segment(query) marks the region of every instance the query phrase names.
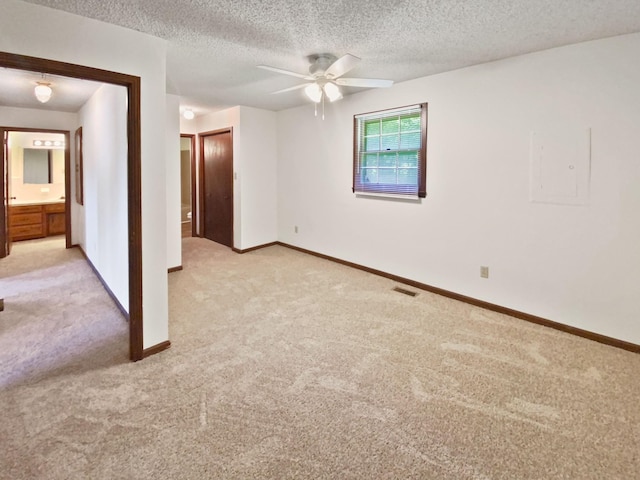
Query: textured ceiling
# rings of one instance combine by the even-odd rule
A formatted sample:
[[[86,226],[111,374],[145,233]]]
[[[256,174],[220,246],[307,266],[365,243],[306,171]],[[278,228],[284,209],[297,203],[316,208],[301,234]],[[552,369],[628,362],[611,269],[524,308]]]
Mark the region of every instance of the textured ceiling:
[[[241,105],[277,110],[305,103],[300,90],[274,95],[269,93],[298,84],[302,80],[255,68],[260,63],[307,74],[307,55],[325,52],[340,56],[349,52],[363,60],[348,76],[391,79],[398,82],[521,54],[594,39],[640,31],[640,0],[335,0],[315,1],[293,0],[197,0],[187,1],[165,0],[30,0],[29,3],[43,5],[133,29],[166,39],[168,43],[167,74],[167,90],[182,97],[181,104],[195,107],[196,112]]]
[[[40,73],[4,68],[0,68],[0,105],[24,108],[35,108],[46,110],[69,112],[77,112],[102,84],[93,81],[70,78],[53,75],[48,75],[43,79]],[[34,91],[37,82],[45,82],[50,84],[53,92],[50,100],[43,105],[35,98]]]

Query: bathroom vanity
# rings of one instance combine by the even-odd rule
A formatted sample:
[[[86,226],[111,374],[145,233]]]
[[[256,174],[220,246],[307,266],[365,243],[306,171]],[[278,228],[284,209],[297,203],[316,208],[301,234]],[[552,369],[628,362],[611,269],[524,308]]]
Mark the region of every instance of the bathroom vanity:
[[[64,234],[66,229],[65,206],[65,202],[53,202],[49,203],[35,203],[15,205],[10,205],[8,215],[10,236],[12,241],[16,241],[39,238],[55,235]]]

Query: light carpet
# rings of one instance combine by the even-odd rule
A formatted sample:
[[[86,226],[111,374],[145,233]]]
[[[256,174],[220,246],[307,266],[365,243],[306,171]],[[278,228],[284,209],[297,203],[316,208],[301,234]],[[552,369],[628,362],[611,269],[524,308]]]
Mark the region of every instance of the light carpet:
[[[393,291],[392,281],[276,245],[241,255],[205,239],[185,238],[182,271],[169,274],[171,349],[137,363],[127,363],[128,327],[77,251],[51,248],[49,241],[20,242],[11,256],[0,261],[0,297],[5,296],[5,311],[0,313],[0,479],[409,479],[636,479],[640,470],[640,356],[422,291],[414,298]]]

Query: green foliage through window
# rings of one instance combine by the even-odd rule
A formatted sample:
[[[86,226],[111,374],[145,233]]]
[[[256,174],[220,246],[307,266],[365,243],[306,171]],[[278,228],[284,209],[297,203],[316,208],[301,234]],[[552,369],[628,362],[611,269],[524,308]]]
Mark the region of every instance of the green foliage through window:
[[[420,105],[354,116],[354,124],[355,144],[353,190],[357,193],[379,193],[426,197],[426,139],[427,103]]]

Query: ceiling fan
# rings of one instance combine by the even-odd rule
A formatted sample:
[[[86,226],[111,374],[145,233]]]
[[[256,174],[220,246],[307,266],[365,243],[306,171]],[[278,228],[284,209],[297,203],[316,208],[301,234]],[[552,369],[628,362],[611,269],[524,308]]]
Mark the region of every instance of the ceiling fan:
[[[346,54],[337,59],[332,54],[315,54],[308,57],[310,63],[309,74],[302,74],[274,67],[263,65],[257,67],[310,81],[303,84],[273,92],[273,94],[277,94],[304,88],[305,93],[309,99],[317,104],[323,102],[325,98],[332,102],[343,97],[339,87],[382,88],[390,87],[394,84],[392,80],[360,78],[343,78],[342,76],[353,68],[360,62],[360,58],[350,54]]]

